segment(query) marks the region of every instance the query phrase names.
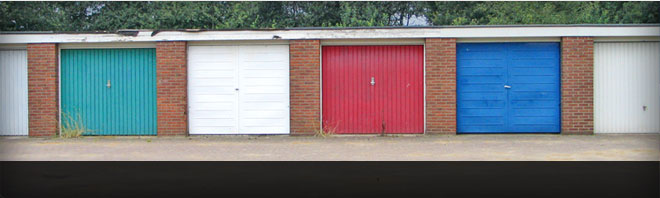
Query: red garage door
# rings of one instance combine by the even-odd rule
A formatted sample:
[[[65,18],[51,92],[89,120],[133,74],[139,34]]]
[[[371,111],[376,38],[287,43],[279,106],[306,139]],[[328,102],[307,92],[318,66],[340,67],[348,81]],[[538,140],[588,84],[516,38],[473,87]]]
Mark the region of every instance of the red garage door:
[[[424,122],[423,75],[423,46],[323,46],[322,51],[323,63],[323,124],[325,130],[343,134],[406,133],[423,133]]]

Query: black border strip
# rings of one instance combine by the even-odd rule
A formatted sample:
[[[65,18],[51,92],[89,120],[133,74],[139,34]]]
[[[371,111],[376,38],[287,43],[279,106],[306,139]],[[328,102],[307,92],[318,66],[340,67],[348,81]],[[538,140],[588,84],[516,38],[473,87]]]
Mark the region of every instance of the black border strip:
[[[659,162],[0,162],[1,191],[2,197],[164,197],[273,196],[278,195],[311,197],[322,196],[352,197],[357,196],[382,197],[495,197],[499,196],[516,197],[659,197]]]

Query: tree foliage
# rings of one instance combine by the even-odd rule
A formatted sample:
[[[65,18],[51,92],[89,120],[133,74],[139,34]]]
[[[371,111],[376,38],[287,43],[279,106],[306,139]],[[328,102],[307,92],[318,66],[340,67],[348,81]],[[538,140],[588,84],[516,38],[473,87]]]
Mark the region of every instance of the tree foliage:
[[[456,2],[272,2],[139,2],[100,1],[90,2],[50,2],[0,2],[0,30],[5,31],[81,31],[131,29],[243,29],[266,28],[315,27],[397,26],[424,25],[482,25],[505,24],[583,24],[587,23],[606,24],[641,23],[660,23],[660,2],[470,2],[466,1]]]
[[[656,23],[660,22],[660,2],[428,2],[427,7],[427,15],[431,25],[483,25],[506,24],[614,24],[647,23]]]

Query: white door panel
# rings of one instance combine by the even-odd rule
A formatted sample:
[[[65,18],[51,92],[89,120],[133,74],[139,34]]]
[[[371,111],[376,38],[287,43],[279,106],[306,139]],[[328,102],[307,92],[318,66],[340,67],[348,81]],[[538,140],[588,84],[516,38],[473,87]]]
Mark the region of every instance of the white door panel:
[[[287,45],[254,45],[252,46],[240,46],[240,69],[239,82],[240,89],[239,112],[239,132],[244,133],[275,134],[289,134],[289,58]],[[269,115],[262,114],[264,109],[272,110]],[[272,84],[269,82],[276,82]]]
[[[28,93],[27,82],[27,50],[0,50],[0,135],[28,135],[28,101],[27,97]]]
[[[594,50],[594,126],[595,133],[660,133],[660,42],[628,42],[626,43],[595,43]]]
[[[188,53],[189,66],[188,86],[189,120],[190,134],[204,134],[237,133],[238,129],[236,118],[238,111],[238,95],[235,89],[238,87],[237,69],[238,59],[238,50],[234,48],[225,48],[210,46],[190,46]]]
[[[289,134],[289,57],[287,45],[247,45],[245,46],[189,46],[189,100],[190,134]]]

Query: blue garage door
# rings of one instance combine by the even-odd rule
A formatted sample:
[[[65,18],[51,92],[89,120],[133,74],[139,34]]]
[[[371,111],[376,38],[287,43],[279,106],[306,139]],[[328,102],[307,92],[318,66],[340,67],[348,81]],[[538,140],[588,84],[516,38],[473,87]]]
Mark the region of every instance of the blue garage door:
[[[459,133],[555,133],[560,132],[560,64],[559,43],[464,43],[457,45],[457,125]]]

